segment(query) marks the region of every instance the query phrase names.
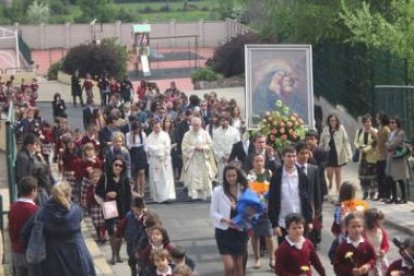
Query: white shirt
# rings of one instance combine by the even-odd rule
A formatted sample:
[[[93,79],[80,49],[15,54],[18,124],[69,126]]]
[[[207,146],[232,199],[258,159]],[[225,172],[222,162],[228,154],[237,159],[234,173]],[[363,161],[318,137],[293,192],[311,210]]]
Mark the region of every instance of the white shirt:
[[[297,167],[303,170],[304,174],[307,175],[307,171],[308,167],[307,163],[302,165],[303,164],[297,163],[296,162]]]
[[[357,248],[359,244],[364,242],[365,241],[361,236],[360,239],[358,241],[354,241],[352,240],[348,237],[347,236],[346,241],[348,244],[352,244],[355,248]]]
[[[289,236],[286,236],[285,239],[289,245],[298,249],[301,250],[305,241],[305,238],[303,237],[302,236],[298,242],[295,242],[289,239]]]
[[[229,228],[228,224],[221,222],[222,218],[230,219],[231,212],[231,208],[232,204],[228,196],[225,194],[222,186],[218,186],[214,188],[211,201],[210,210],[210,214],[214,227],[219,229],[226,230]],[[237,198],[239,198],[241,194],[240,189],[238,192]]]
[[[126,134],[126,139],[125,137],[127,149],[130,149],[134,147],[139,147],[144,146],[144,150],[146,151],[146,135],[143,131],[142,134],[142,142],[139,134],[135,134],[135,143],[133,143],[131,135],[134,135],[132,131]]]
[[[281,191],[281,205],[278,223],[279,227],[285,228],[285,218],[288,214],[293,213],[301,213],[301,205],[299,193],[299,181],[298,172],[296,168],[292,174],[290,174],[283,168],[282,176]]]
[[[20,202],[28,203],[33,205],[37,205],[36,204],[32,199],[26,198],[18,198],[17,201]]]

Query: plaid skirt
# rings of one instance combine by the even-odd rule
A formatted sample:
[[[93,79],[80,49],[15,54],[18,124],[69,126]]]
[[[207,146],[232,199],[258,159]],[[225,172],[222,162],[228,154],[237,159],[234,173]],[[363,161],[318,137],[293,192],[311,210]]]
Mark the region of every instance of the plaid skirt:
[[[376,179],[377,174],[376,173],[376,164],[370,163],[367,162],[365,158],[362,158],[359,164],[358,172],[360,181],[361,180],[372,180]]]
[[[82,182],[78,182],[75,177],[74,174],[74,172],[70,172],[66,171],[63,174],[63,179],[69,183],[72,189],[72,201],[79,204],[80,202],[80,195],[82,188]]]
[[[89,207],[89,216],[91,217],[93,225],[96,227],[101,227],[105,225],[105,220],[104,220],[101,206],[98,204],[93,204],[93,205]]]
[[[88,178],[84,177],[82,180],[82,184],[80,196],[80,205],[84,208],[86,209],[87,205],[87,192],[89,188],[92,184],[92,181]]]
[[[42,146],[42,154],[45,155],[50,155],[50,154],[54,148],[55,146],[55,144],[49,143],[44,143]]]

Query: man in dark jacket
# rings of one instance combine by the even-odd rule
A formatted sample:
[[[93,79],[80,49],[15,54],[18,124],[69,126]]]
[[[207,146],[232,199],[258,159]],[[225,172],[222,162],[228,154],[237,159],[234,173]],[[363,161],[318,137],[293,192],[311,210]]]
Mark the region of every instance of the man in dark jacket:
[[[81,105],[84,106],[84,104],[82,96],[82,88],[80,82],[79,71],[75,71],[71,78],[71,89],[73,100],[73,104],[76,108],[76,97],[79,97]]]
[[[28,133],[24,138],[23,142],[23,146],[17,156],[15,166],[16,180],[17,184],[23,177],[32,175],[35,167],[35,159],[36,161],[35,155],[40,149],[40,142],[34,134]]]
[[[286,234],[285,217],[291,213],[299,213],[303,215],[307,224],[308,224],[311,229],[312,225],[311,223],[312,217],[311,206],[308,195],[308,180],[305,174],[298,169],[296,165],[296,152],[295,148],[289,146],[284,148],[282,152],[283,166],[276,169],[271,179],[269,193],[268,206],[269,214],[269,218],[271,222],[274,233],[278,238],[279,245],[285,238]]]

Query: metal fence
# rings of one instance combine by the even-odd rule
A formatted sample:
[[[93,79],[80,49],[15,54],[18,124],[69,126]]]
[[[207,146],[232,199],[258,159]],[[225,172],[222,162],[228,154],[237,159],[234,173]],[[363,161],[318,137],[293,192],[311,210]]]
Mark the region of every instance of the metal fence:
[[[382,111],[390,115],[397,115],[400,119],[402,123],[402,127],[406,134],[408,140],[414,139],[414,86],[386,85],[375,85],[375,108],[377,112]]]
[[[353,45],[327,40],[329,41],[323,41],[313,46],[314,84],[315,95],[322,96],[332,103],[342,105],[355,117],[368,113],[375,113],[375,85],[380,83],[390,85],[403,85],[408,84],[409,80],[408,65],[407,61],[382,50],[369,49],[362,45]]]
[[[27,44],[23,39],[20,33],[18,36],[18,40],[19,50],[21,55],[25,60],[28,65],[31,65],[33,62],[31,53],[31,49],[30,48]]]
[[[375,108],[377,112],[382,111],[390,115],[397,115],[401,119],[402,127],[406,134],[406,140],[411,142],[414,138],[414,86],[396,85],[375,85]],[[408,188],[407,193],[410,200],[414,200],[414,180],[412,177],[408,184]],[[414,177],[414,164],[410,160],[411,172]]]
[[[17,196],[16,187],[17,187],[15,175],[15,163],[17,152],[16,140],[14,128],[15,120],[15,112],[13,102],[11,102],[9,108],[7,120],[6,125],[6,140],[7,162],[8,181],[9,185],[9,194],[10,204],[16,200]]]

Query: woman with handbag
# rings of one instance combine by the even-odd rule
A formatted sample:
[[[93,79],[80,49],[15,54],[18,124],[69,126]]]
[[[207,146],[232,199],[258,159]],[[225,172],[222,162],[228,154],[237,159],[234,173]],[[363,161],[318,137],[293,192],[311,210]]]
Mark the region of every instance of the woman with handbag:
[[[356,149],[359,153],[359,157],[357,162],[359,162],[358,173],[363,194],[363,200],[367,200],[368,196],[372,199],[374,199],[376,192],[376,166],[377,160],[376,147],[376,143],[377,129],[372,127],[372,117],[369,115],[364,115],[361,120],[363,125],[363,129],[358,129],[355,136],[354,143]]]
[[[327,171],[327,176],[329,185],[329,189],[332,189],[333,178],[335,175],[336,193],[338,194],[340,187],[342,183],[342,166],[346,165],[350,161],[352,156],[352,152],[350,144],[347,133],[345,129],[341,124],[338,117],[334,114],[330,114],[327,118],[326,125],[323,130],[320,137],[320,144],[321,148],[328,152],[328,162],[326,167]]]
[[[388,204],[395,203],[407,203],[406,196],[406,180],[410,178],[410,174],[408,162],[407,158],[409,153],[408,148],[404,145],[405,133],[401,128],[401,123],[400,119],[394,116],[389,119],[389,127],[391,131],[388,138],[386,145],[388,152],[386,167],[386,175],[390,177],[391,179],[390,183],[391,187],[391,199],[385,202]],[[402,199],[398,200],[397,195],[397,181],[400,188],[401,194],[401,198]]]
[[[107,164],[112,168],[104,173],[98,183],[95,192],[95,198],[97,202],[102,204],[102,207],[105,221],[105,225],[110,238],[110,242],[112,257],[110,262],[113,266],[117,262],[121,263],[120,251],[122,240],[115,237],[115,227],[119,220],[123,219],[126,214],[130,209],[131,199],[131,191],[130,180],[127,176],[126,171],[126,162],[121,155],[115,155],[111,164]]]
[[[51,198],[44,204],[40,213],[38,219],[42,221],[44,226],[44,234],[46,253],[46,258],[42,264],[43,270],[43,275],[82,276],[92,276],[96,275],[92,258],[86,246],[81,230],[82,213],[80,207],[71,201],[71,185],[67,182],[60,182],[53,187]]]

